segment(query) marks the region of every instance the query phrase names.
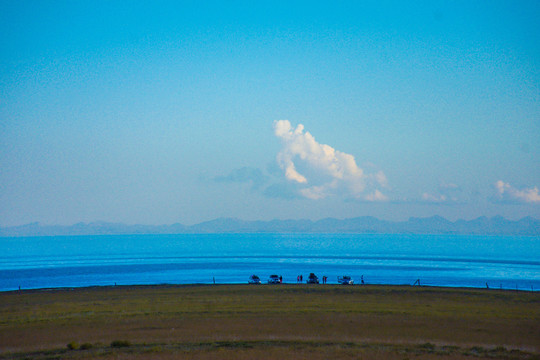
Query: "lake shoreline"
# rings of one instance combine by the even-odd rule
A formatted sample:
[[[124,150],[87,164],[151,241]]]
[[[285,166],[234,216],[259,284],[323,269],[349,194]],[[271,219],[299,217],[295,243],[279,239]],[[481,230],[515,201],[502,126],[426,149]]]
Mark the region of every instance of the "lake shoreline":
[[[55,292],[97,289],[134,288],[132,289],[143,288],[173,288],[196,287],[231,286],[239,286],[246,285],[246,283],[194,283],[184,284],[163,283],[159,284],[132,284],[110,285],[95,285],[75,287],[53,287],[5,290],[0,290],[0,294],[5,293],[32,293]],[[351,287],[393,287],[416,288],[448,289],[457,290],[479,290],[509,292],[529,292],[533,293],[540,292],[540,289],[532,289],[520,288],[516,289],[493,287],[442,286],[436,285],[421,285],[399,284],[365,284],[341,285],[333,283],[323,284],[289,283],[285,283],[279,284],[268,284],[264,283],[257,285],[253,284],[249,285],[254,287],[261,286],[311,286],[319,286],[323,287],[328,286]]]

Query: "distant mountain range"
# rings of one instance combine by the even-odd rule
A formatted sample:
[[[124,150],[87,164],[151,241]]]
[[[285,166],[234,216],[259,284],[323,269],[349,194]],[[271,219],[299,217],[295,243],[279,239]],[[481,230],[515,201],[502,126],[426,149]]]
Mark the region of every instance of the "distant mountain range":
[[[0,236],[42,236],[65,235],[94,235],[117,234],[169,234],[194,233],[338,233],[433,234],[465,234],[488,235],[523,235],[536,236],[540,235],[540,220],[528,217],[515,221],[508,220],[500,216],[490,218],[482,217],[472,220],[460,220],[453,222],[439,216],[424,218],[411,218],[407,221],[397,222],[381,220],[370,216],[345,219],[328,218],[316,221],[302,220],[245,221],[233,218],[221,218],[189,226],[180,224],[164,225],[129,225],[103,222],[81,223],[69,226],[45,225],[34,223],[19,226],[0,228]]]

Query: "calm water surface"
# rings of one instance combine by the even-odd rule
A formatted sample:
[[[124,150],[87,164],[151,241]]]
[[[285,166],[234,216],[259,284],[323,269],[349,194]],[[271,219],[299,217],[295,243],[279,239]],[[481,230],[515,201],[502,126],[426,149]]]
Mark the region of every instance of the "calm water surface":
[[[419,278],[422,285],[465,287],[485,287],[527,290],[540,290],[540,237],[502,236],[394,235],[330,234],[182,234],[178,235],[120,235],[0,238],[0,291],[14,290],[20,288],[76,287],[100,285],[213,283],[246,283],[250,274],[258,274],[264,282],[270,274],[282,275],[285,282],[296,283],[297,276],[302,274],[305,280],[310,272],[328,276],[328,283],[336,283],[338,275],[351,275],[358,284],[362,276],[367,284],[412,284]]]

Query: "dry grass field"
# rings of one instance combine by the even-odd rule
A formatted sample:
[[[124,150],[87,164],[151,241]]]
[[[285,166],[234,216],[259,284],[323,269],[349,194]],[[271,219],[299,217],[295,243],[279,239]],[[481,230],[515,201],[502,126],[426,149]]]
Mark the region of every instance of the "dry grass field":
[[[246,285],[182,286],[156,286],[102,287],[77,289],[39,290],[0,293],[0,359],[302,359],[540,359],[540,293],[491,290],[385,286],[291,285],[271,285],[251,286]]]

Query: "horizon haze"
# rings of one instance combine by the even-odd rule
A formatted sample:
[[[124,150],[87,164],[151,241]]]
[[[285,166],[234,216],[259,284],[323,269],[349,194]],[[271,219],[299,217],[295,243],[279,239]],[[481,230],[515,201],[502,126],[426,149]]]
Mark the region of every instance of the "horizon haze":
[[[235,218],[220,218],[191,225],[186,225],[178,223],[170,224],[153,225],[112,223],[104,222],[80,223],[67,226],[49,225],[42,225],[38,223],[33,223],[12,227],[0,228],[0,237],[50,236],[107,235],[196,234],[212,234],[235,233],[242,234],[269,233],[284,234],[301,233],[324,234],[390,234],[443,235],[499,235],[536,236],[540,235],[540,220],[528,216],[514,222],[499,216],[490,218],[480,217],[469,221],[460,219],[453,222],[439,216],[434,216],[426,218],[416,218],[412,217],[405,221],[395,222],[383,220],[368,216],[345,219],[326,218],[314,221],[307,219],[293,220],[247,221]]]

